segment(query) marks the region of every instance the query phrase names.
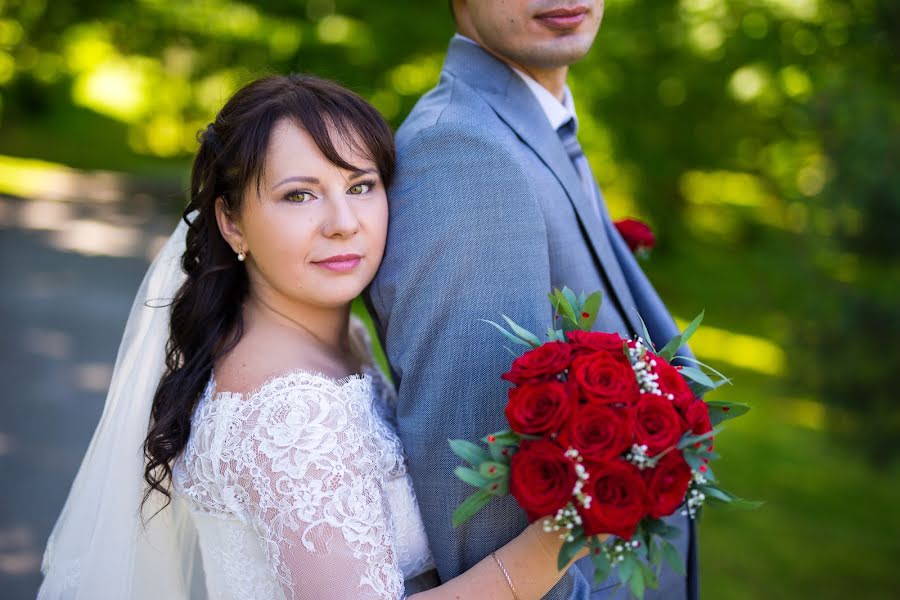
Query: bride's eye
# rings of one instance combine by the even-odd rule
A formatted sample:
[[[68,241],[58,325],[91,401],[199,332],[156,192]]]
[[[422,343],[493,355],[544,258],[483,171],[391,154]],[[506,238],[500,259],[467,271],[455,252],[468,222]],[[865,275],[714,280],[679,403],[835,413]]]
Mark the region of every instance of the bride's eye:
[[[374,182],[362,182],[354,185],[348,189],[348,193],[352,195],[359,195],[364,194],[370,191],[374,187]]]
[[[297,203],[303,203],[307,202],[313,198],[312,194],[308,192],[299,190],[295,190],[285,194],[284,199],[290,202]]]

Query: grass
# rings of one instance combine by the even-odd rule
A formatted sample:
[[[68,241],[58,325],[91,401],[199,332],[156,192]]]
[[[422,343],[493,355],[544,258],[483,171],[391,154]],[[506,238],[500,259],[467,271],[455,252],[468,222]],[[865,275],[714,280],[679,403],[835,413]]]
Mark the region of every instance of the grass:
[[[875,469],[851,448],[835,443],[827,431],[827,410],[810,390],[787,377],[793,361],[814,359],[791,341],[791,323],[801,318],[805,300],[817,292],[803,256],[795,252],[794,240],[774,230],[751,245],[740,248],[720,243],[706,245],[701,241],[681,245],[677,254],[651,259],[647,270],[674,312],[687,318],[705,307],[708,323],[718,330],[779,346],[786,358],[781,370],[736,368],[732,349],[704,338],[703,327],[691,343],[698,356],[734,379],[734,385],[712,393],[709,399],[728,399],[752,405],[750,414],[729,423],[715,444],[722,457],[715,470],[727,489],[743,497],[765,501],[765,505],[754,512],[707,510],[700,525],[702,592],[707,600],[892,598],[900,586],[900,571],[894,566],[900,555],[900,468]]]
[[[715,444],[724,457],[715,469],[727,487],[737,494],[766,502],[762,508],[751,512],[707,510],[700,527],[703,597],[707,598],[750,599],[801,598],[893,598],[900,583],[900,574],[893,564],[900,555],[900,522],[896,515],[900,493],[900,480],[895,473],[878,472],[843,447],[833,444],[825,432],[796,422],[794,404],[805,401],[782,396],[777,379],[732,371],[735,387],[718,392],[718,396],[754,405],[748,416],[731,422]]]

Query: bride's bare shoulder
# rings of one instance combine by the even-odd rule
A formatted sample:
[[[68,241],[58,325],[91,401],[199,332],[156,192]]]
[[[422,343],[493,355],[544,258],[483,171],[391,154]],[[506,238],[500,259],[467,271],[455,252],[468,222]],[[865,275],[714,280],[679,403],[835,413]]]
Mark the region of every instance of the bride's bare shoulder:
[[[320,352],[306,340],[277,332],[251,332],[244,335],[235,347],[214,366],[214,374],[217,392],[249,394],[257,390],[267,382],[278,376],[295,371],[305,371],[322,374],[336,379],[344,375]]]

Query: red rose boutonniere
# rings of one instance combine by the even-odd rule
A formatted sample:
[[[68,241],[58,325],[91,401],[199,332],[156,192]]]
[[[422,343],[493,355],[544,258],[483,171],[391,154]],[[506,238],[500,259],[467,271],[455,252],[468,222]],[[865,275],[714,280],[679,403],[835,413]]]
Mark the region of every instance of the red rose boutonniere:
[[[640,258],[645,258],[649,255],[649,251],[655,246],[656,240],[652,231],[646,223],[632,218],[628,218],[614,222],[616,228],[632,252]]]

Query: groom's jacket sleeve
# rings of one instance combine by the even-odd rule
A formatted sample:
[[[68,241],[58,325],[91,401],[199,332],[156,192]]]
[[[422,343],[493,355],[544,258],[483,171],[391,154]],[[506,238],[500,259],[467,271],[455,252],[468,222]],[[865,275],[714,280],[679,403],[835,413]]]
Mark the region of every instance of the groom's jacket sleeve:
[[[504,416],[508,384],[500,378],[513,361],[505,339],[481,318],[496,321],[503,313],[533,332],[543,334],[553,319],[547,295],[551,288],[547,236],[540,207],[513,147],[516,138],[499,139],[474,123],[440,121],[408,137],[398,136],[398,174],[389,196],[391,218],[385,259],[368,295],[398,387],[398,426],[434,558],[442,581],[460,574],[520,533],[527,524],[525,515],[511,496],[495,500],[459,529],[451,526],[452,511],[475,489],[458,480],[452,472],[461,462],[450,450],[447,439],[475,440],[507,426]],[[586,598],[590,588],[581,572],[573,566],[546,598]]]

